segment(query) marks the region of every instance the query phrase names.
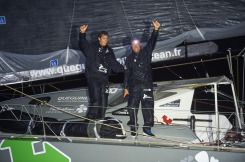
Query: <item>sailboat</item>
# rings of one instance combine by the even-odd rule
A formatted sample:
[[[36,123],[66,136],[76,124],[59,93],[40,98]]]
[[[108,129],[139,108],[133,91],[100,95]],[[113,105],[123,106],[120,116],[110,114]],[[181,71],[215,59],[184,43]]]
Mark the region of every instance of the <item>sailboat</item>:
[[[244,86],[239,85],[244,77],[244,18],[243,1],[238,1],[231,4],[227,1],[206,1],[201,3],[182,1],[149,1],[149,3],[128,1],[63,1],[59,3],[48,1],[23,3],[18,1],[11,1],[3,0],[0,6],[3,16],[0,16],[0,33],[3,37],[0,43],[0,101],[0,161],[8,162],[37,161],[67,161],[71,162],[84,161],[142,161],[157,162],[170,161],[191,162],[244,161],[245,156],[243,106],[244,108]],[[88,107],[88,98],[85,80],[83,75],[85,68],[84,63],[85,59],[77,47],[77,36],[79,25],[88,24],[90,41],[94,41],[95,32],[103,28],[109,32],[111,45],[119,62],[124,65],[125,58],[130,52],[129,37],[141,36],[142,45],[147,41],[151,28],[150,23],[154,19],[162,23],[158,41],[152,54],[155,104],[154,111],[154,125],[152,129],[156,137],[145,136],[142,131],[143,121],[141,113],[138,114],[139,124],[139,129],[135,132],[137,136],[132,138],[128,123],[127,99],[122,94],[123,90],[119,80],[121,76],[115,75],[111,78],[117,84],[110,84],[109,100],[105,119],[91,120],[85,117]],[[208,12],[204,6],[212,7]],[[15,28],[17,23],[19,30],[10,30]],[[230,89],[225,94],[224,89]]]
[[[16,159],[17,154],[22,154],[20,148],[29,145],[32,149],[35,155],[44,155],[49,147],[54,149],[64,156],[63,158],[72,161],[86,160],[97,161],[106,161],[110,158],[120,161],[173,161],[181,161],[186,159],[199,161],[202,157],[219,161],[236,159],[236,161],[242,161],[245,155],[244,143],[241,130],[242,126],[236,99],[234,96],[234,104],[236,116],[239,123],[238,131],[231,131],[233,126],[225,115],[219,113],[217,96],[219,85],[226,85],[233,89],[233,94],[235,97],[234,85],[227,77],[217,77],[174,81],[156,82],[154,90],[155,104],[154,110],[155,124],[152,131],[156,133],[156,137],[150,137],[142,134],[143,118],[139,114],[139,127],[136,138],[131,137],[131,132],[127,123],[129,119],[126,106],[127,102],[123,97],[122,90],[120,84],[112,85],[110,89],[109,105],[106,115],[107,119],[120,121],[122,130],[120,134],[112,138],[101,136],[99,131],[95,131],[94,135],[84,136],[81,132],[80,137],[76,132],[76,136],[67,135],[72,123],[83,125],[88,105],[87,89],[73,89],[42,94],[14,99],[1,102],[1,114],[8,113],[8,118],[2,119],[1,126],[5,128],[6,132],[1,132],[1,157],[6,161],[9,159]],[[214,91],[210,91],[215,99],[214,113],[194,114],[190,112],[195,88],[204,87],[211,87]],[[20,126],[19,122],[26,122],[25,133],[19,134],[15,131],[11,132],[14,126],[8,121],[15,120],[16,125]],[[105,119],[94,121],[92,119],[92,126],[93,130],[97,129],[98,124],[103,126]],[[62,128],[57,132],[55,125],[58,122],[62,122]],[[35,134],[35,126],[42,130],[42,134]],[[119,155],[127,153],[132,155],[124,157]],[[32,114],[41,116],[35,120]],[[29,120],[25,118],[25,114],[29,114]],[[58,120],[50,120],[47,118],[54,118]],[[31,158],[27,154],[26,159]],[[36,151],[37,147],[42,150]],[[68,128],[67,122],[70,124]],[[235,133],[232,137],[231,133]],[[52,132],[46,134],[45,132]]]

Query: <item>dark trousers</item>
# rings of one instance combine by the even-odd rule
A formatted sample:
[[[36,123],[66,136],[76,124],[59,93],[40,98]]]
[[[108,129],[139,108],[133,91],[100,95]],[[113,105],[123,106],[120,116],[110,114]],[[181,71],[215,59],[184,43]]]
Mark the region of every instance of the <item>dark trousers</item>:
[[[89,80],[88,81],[88,86],[89,100],[89,104],[88,111],[86,117],[90,119],[97,119],[104,118],[105,116],[106,109],[108,104],[108,100],[109,88],[108,82],[104,81],[100,81],[95,79]]]
[[[141,105],[144,122],[144,130],[149,129],[154,126],[154,102],[153,89],[153,85],[151,84],[138,84],[134,85],[131,85],[129,88],[128,109],[130,119],[128,123],[131,127],[137,126],[138,125],[137,121],[137,117],[140,101],[141,103]]]

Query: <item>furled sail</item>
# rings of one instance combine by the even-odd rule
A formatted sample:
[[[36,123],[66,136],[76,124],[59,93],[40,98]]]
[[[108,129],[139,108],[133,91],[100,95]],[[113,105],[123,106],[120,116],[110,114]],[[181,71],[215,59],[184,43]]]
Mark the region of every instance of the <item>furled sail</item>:
[[[88,24],[87,38],[91,41],[97,41],[96,34],[101,30],[105,30],[109,32],[109,44],[113,48],[118,61],[123,64],[127,55],[131,52],[130,39],[135,37],[141,40],[143,45],[147,41],[152,30],[151,20],[158,20],[161,24],[160,34],[154,51],[152,55],[152,62],[167,61],[177,59],[182,59],[210,54],[218,53],[220,48],[215,40],[228,38],[245,36],[245,25],[244,0],[238,0],[232,3],[228,0],[222,1],[212,1],[208,0],[194,3],[194,0],[176,1],[168,0],[160,2],[156,0],[138,1],[131,0],[111,1],[106,0],[104,1],[93,0],[89,1],[80,1],[76,0],[70,1],[64,0],[55,2],[46,0],[40,1],[14,1],[2,0],[0,4],[0,83],[7,84],[26,81],[31,81],[83,73],[85,59],[78,47],[78,38],[79,26],[83,24]]]

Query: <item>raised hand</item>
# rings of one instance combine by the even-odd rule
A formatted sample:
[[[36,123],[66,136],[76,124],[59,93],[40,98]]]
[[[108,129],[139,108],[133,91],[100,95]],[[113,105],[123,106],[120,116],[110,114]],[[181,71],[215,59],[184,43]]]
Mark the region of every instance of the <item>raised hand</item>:
[[[128,96],[129,94],[129,93],[128,89],[124,89],[124,97]]]
[[[152,21],[153,25],[155,30],[158,30],[160,27],[160,23],[157,21]]]
[[[80,27],[80,31],[81,33],[85,33],[87,29],[88,25],[83,25],[81,26]]]

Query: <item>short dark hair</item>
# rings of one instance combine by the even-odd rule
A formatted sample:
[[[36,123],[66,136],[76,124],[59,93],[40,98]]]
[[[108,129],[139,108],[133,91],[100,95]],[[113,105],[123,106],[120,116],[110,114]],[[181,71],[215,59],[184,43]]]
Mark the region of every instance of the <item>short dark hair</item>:
[[[101,38],[102,35],[106,35],[109,36],[108,32],[106,31],[100,31],[99,35],[98,33],[98,38]]]

